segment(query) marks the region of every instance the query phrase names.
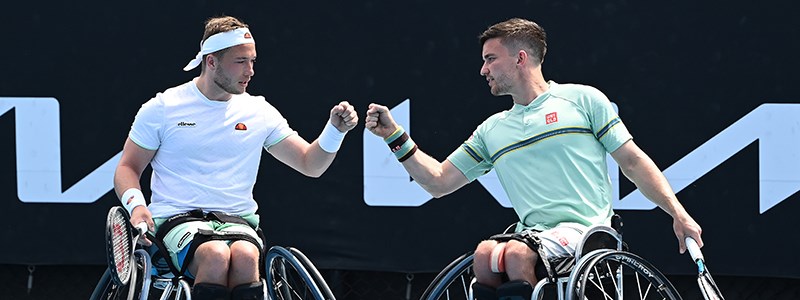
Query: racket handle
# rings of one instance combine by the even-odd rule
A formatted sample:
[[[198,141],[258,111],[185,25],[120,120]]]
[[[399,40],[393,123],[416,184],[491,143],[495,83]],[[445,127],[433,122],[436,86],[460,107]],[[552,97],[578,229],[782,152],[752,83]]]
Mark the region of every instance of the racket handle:
[[[685,243],[688,250],[693,260],[695,261],[699,260],[704,261],[704,258],[699,246],[698,245],[696,241],[691,237],[686,236],[688,237],[685,238]]]
[[[134,227],[137,228],[138,232],[137,235],[140,236],[145,234],[148,230],[148,226],[146,222],[141,222]]]

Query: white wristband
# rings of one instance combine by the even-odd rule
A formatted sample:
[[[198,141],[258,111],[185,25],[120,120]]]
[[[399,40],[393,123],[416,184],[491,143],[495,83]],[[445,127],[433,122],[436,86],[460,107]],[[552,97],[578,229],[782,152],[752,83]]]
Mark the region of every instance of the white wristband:
[[[321,148],[325,151],[329,153],[334,153],[338,151],[347,132],[340,132],[335,126],[328,122],[320,135],[318,139],[318,143]]]
[[[137,206],[144,205],[146,206],[146,202],[143,194],[140,189],[134,188],[130,188],[125,191],[120,199],[122,203],[124,208],[128,211],[129,215],[132,215],[132,212]]]

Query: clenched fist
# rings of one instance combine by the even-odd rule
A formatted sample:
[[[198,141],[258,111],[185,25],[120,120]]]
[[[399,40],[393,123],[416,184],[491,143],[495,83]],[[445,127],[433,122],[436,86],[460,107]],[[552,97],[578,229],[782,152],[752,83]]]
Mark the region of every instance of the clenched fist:
[[[389,110],[386,106],[373,103],[369,105],[369,107],[365,119],[365,127],[372,133],[384,139],[390,136],[398,127],[397,123],[393,119]]]
[[[339,131],[345,133],[353,129],[357,125],[358,121],[357,113],[355,111],[354,107],[346,101],[342,101],[333,107],[330,112],[330,123],[336,127]]]

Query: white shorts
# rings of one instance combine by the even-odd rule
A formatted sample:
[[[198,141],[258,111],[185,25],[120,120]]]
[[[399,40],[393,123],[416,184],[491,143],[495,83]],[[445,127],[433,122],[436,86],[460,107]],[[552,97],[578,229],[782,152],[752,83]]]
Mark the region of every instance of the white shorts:
[[[582,239],[584,234],[589,228],[585,226],[577,223],[562,223],[555,227],[535,234],[534,235],[540,237],[541,249],[547,257],[551,258],[570,257],[574,256],[579,243]]]
[[[542,231],[532,229],[528,229],[515,233],[511,233],[496,235],[490,238],[499,242],[504,242],[510,240],[517,240],[525,243],[540,255],[540,262],[543,262],[547,272],[547,276],[554,276],[568,273],[571,269],[574,263],[575,253],[579,243],[583,240],[584,233],[588,231],[588,227],[577,223],[562,223],[555,227]]]

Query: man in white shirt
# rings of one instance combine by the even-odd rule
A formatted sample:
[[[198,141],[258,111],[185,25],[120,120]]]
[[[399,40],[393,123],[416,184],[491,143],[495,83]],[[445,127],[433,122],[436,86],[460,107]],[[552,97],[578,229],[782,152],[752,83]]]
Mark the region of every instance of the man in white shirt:
[[[264,244],[254,230],[258,227],[257,203],[252,194],[263,148],[280,161],[307,176],[318,177],[330,166],[346,133],[355,127],[359,119],[352,106],[346,100],[334,105],[330,112],[330,117],[319,138],[309,143],[290,128],[286,119],[261,96],[251,96],[245,91],[253,76],[256,57],[255,41],[246,24],[235,18],[226,16],[208,19],[200,52],[183,70],[189,71],[201,65],[201,75],[188,82],[158,94],[142,106],[135,118],[114,178],[115,191],[130,214],[132,224],[146,222],[150,230],[159,233],[174,265],[185,275],[195,279],[191,297],[198,299],[263,299],[263,288],[259,278],[259,257]],[[152,166],[151,199],[149,207],[141,191],[140,177],[147,164]],[[232,233],[241,237],[236,239],[215,239],[197,240],[195,236],[209,236]],[[192,215],[196,218],[181,222],[170,222],[179,214]],[[164,223],[169,223],[167,232],[157,231]]]

